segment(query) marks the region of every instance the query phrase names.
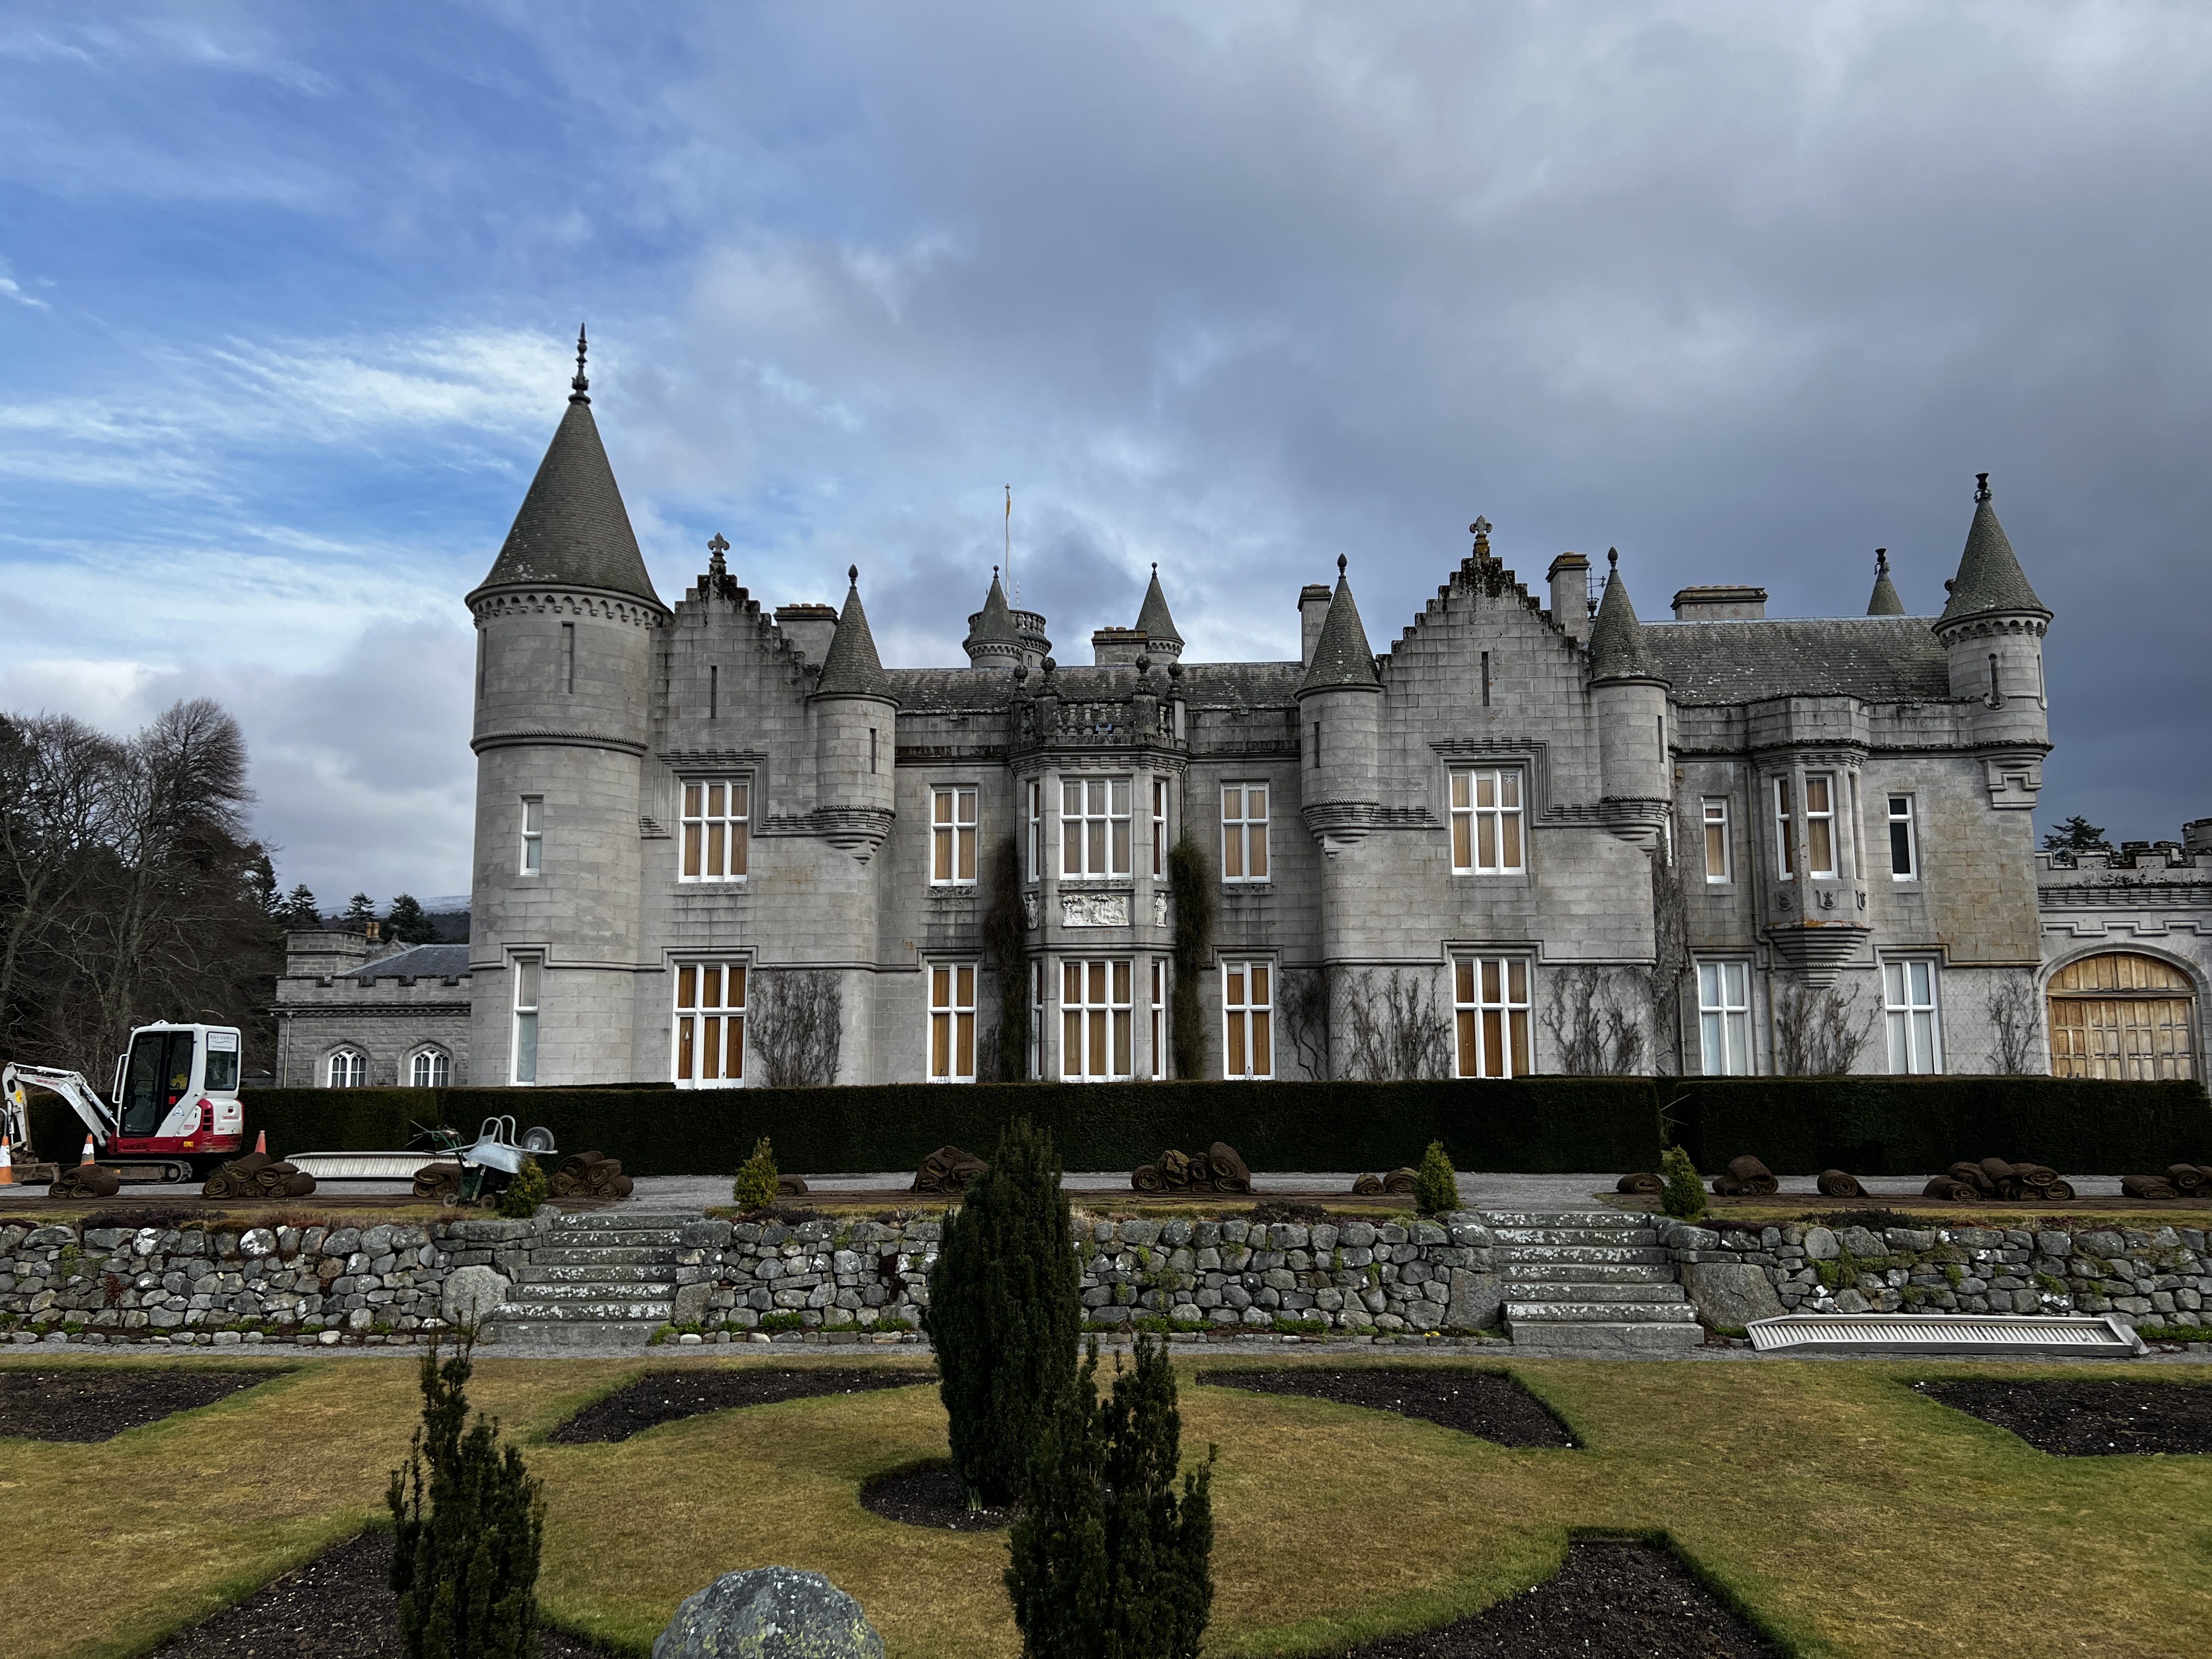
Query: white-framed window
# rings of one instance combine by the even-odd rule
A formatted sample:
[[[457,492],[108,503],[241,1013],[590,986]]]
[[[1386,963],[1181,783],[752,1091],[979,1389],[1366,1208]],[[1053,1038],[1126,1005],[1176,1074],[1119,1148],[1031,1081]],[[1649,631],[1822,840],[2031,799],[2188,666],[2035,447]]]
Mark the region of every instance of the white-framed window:
[[[1704,1073],[1710,1076],[1748,1075],[1752,1071],[1748,963],[1726,961],[1698,963],[1701,1054]]]
[[[1062,1076],[1068,1080],[1116,1080],[1131,1077],[1131,963],[1127,959],[1067,959],[1061,963]]]
[[[1265,961],[1226,961],[1222,965],[1224,1033],[1224,1077],[1229,1079],[1272,1078],[1272,964]]]
[[[1726,798],[1703,798],[1701,804],[1701,817],[1703,828],[1705,880],[1710,884],[1724,884],[1731,879],[1731,855],[1729,830],[1729,803]]]
[[[336,1051],[328,1057],[326,1070],[326,1085],[333,1089],[364,1086],[366,1080],[366,1059],[360,1052],[349,1048]]]
[[[1028,1076],[1034,1080],[1045,1078],[1045,1021],[1049,966],[1042,958],[1031,961],[1029,970],[1030,1018]]]
[[[1152,874],[1157,878],[1165,875],[1169,845],[1168,818],[1168,781],[1163,778],[1156,778],[1151,781]]]
[[[522,797],[521,801],[521,819],[520,855],[520,873],[527,876],[541,875],[543,867],[544,799],[540,797]]]
[[[976,879],[976,851],[978,827],[978,792],[975,787],[942,787],[932,790],[932,859],[930,881],[932,885],[973,885]]]
[[[1094,777],[1062,780],[1062,874],[1077,877],[1127,876],[1132,872],[1132,779]]]
[[[688,883],[744,880],[749,868],[750,779],[686,781],[683,786],[682,850],[679,878]]]
[[[534,1084],[538,1078],[538,1047],[542,970],[542,959],[536,956],[523,956],[514,958],[514,994],[511,1063],[511,1081],[517,1085]]]
[[[1885,962],[1881,967],[1890,1072],[1896,1074],[1935,1074],[1942,1070],[1937,1000],[1936,964],[1929,959]]]
[[[1026,879],[1032,884],[1041,880],[1045,864],[1044,785],[1041,780],[1031,780],[1024,787],[1027,828],[1027,851]]]
[[[1832,775],[1816,772],[1805,776],[1806,858],[1808,875],[1815,878],[1834,878],[1837,870]],[[1776,814],[1780,872],[1785,878],[1796,876],[1796,844],[1792,829],[1794,791],[1790,778],[1775,780]]]
[[[681,963],[676,965],[673,1075],[678,1087],[741,1086],[744,1073],[747,966],[739,963]]]
[[[1517,873],[1525,871],[1522,769],[1516,767],[1453,769],[1450,776],[1450,811],[1454,873]]]
[[[1259,783],[1231,783],[1222,787],[1222,871],[1224,882],[1261,882],[1270,878],[1268,834],[1268,786]]]
[[[1456,1075],[1467,1078],[1526,1076],[1531,1072],[1530,968],[1525,958],[1471,957],[1455,958],[1453,965]]]
[[[424,1048],[411,1056],[409,1068],[410,1086],[417,1088],[447,1087],[451,1082],[451,1060],[444,1051],[434,1048]]]
[[[929,969],[929,1080],[933,1082],[973,1082],[975,1079],[975,1020],[976,967],[972,963],[933,963]]]
[[[1911,880],[1919,878],[1914,798],[1909,793],[1887,795],[1888,833],[1893,880]]]
[[[1166,960],[1155,957],[1149,962],[1149,1031],[1151,1075],[1156,1079],[1166,1079],[1170,1070],[1166,1043]]]

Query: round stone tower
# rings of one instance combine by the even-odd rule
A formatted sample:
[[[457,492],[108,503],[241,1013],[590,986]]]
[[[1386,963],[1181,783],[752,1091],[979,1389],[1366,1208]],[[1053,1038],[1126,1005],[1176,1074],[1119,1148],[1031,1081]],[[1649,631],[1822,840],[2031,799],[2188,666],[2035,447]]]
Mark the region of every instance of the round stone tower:
[[[2039,781],[2040,761],[2050,749],[2042,645],[2053,614],[2033,591],[1996,516],[1986,473],[1978,475],[1975,513],[1956,577],[1945,584],[1949,599],[1934,629],[1947,651],[1952,695],[1977,703],[1971,722],[1972,740],[1990,767],[1993,805],[2032,807]]]

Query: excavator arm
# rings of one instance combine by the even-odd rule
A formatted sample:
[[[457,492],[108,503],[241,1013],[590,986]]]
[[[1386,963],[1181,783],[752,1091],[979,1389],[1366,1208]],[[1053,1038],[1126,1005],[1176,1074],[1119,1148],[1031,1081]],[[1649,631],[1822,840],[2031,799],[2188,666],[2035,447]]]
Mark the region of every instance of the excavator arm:
[[[27,1088],[42,1088],[60,1096],[83,1121],[98,1146],[107,1146],[116,1130],[116,1121],[111,1108],[78,1073],[13,1062],[0,1069],[0,1128],[3,1128],[20,1155],[31,1150]]]

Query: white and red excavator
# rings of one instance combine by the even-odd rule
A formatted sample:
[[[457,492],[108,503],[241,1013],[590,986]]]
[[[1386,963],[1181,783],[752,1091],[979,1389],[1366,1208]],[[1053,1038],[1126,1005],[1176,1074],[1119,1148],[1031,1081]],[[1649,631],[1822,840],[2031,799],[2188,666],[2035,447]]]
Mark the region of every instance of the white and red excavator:
[[[125,1181],[179,1182],[201,1180],[242,1150],[244,1116],[239,1094],[241,1042],[238,1028],[164,1022],[137,1028],[116,1066],[112,1097],[104,1100],[80,1073],[13,1061],[0,1070],[0,1129],[10,1144],[15,1180],[29,1183],[52,1180],[61,1165],[40,1160],[32,1141],[28,1090],[45,1089],[61,1097],[84,1123],[103,1165]]]

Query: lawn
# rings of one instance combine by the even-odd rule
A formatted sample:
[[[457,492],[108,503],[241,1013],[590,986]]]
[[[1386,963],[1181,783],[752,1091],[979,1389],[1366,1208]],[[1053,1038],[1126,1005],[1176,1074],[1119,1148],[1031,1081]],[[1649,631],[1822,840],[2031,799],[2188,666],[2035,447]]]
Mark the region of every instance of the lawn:
[[[1553,1570],[1571,1529],[1662,1532],[1772,1636],[1802,1656],[2188,1654],[2212,1626],[2212,1458],[2057,1458],[1910,1391],[1918,1377],[2044,1374],[2191,1382],[2194,1368],[1917,1363],[1510,1364],[1584,1443],[1579,1450],[1510,1450],[1425,1423],[1324,1402],[1193,1385],[1206,1360],[1181,1367],[1185,1453],[1218,1443],[1213,1653],[1243,1656],[1323,1654],[1361,1637],[1431,1623],[1532,1584]],[[1018,1646],[1000,1585],[1004,1536],[927,1533],[877,1518],[855,1500],[863,1478],[945,1452],[943,1412],[927,1387],[787,1402],[670,1423],[612,1446],[533,1443],[579,1405],[644,1368],[639,1360],[485,1360],[471,1394],[521,1440],[546,1484],[550,1514],[542,1596],[560,1623],[641,1650],[682,1597],[725,1571],[773,1561],[820,1571],[860,1599],[896,1656],[1014,1655]],[[380,1516],[386,1474],[403,1455],[418,1405],[414,1364],[393,1358],[180,1361],[270,1369],[268,1384],[94,1446],[0,1440],[0,1491],[11,1526],[0,1577],[11,1656],[131,1654]],[[4,1364],[48,1367],[50,1356],[9,1355]]]

